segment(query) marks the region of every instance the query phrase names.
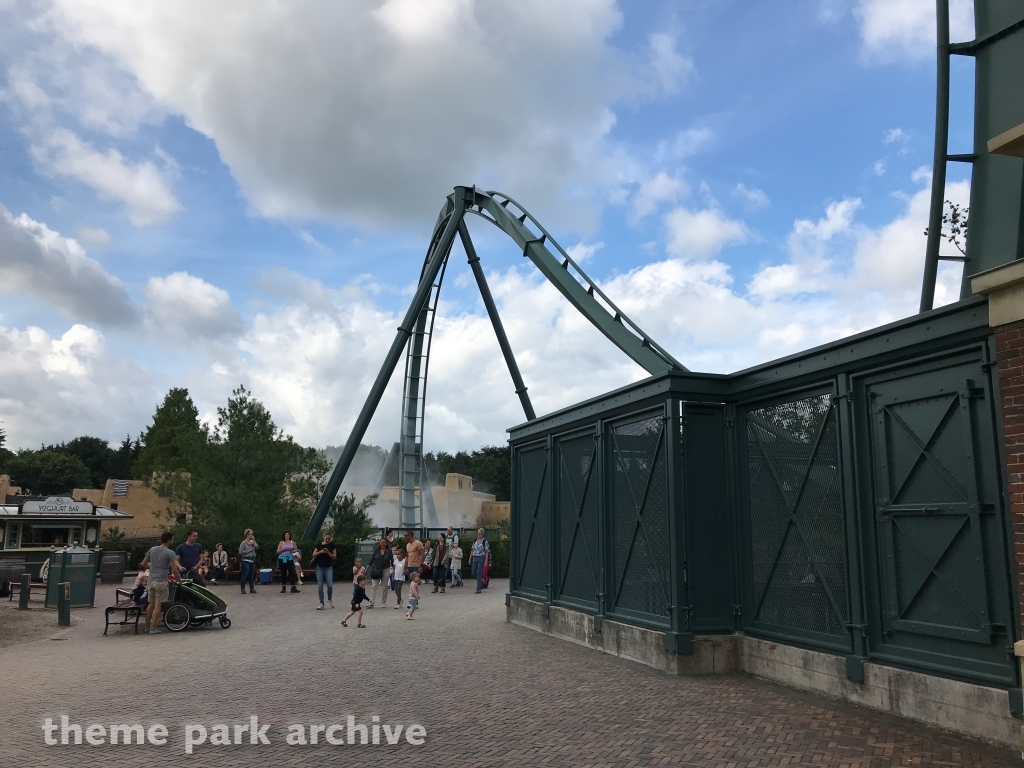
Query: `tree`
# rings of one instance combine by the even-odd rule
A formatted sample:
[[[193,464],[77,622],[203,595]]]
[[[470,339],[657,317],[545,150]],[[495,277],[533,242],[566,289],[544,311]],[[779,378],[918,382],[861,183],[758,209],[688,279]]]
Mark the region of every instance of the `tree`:
[[[14,456],[14,453],[10,451],[5,447],[6,441],[6,434],[4,430],[0,428],[0,467],[5,466],[8,460]]]
[[[22,450],[6,461],[4,472],[10,475],[12,485],[22,486],[23,492],[46,496],[57,495],[71,495],[73,489],[88,487],[91,480],[90,471],[78,457],[53,450],[44,449],[38,451]]]
[[[104,488],[109,475],[110,464],[115,454],[106,441],[100,438],[89,436],[80,436],[64,444],[49,446],[49,450],[57,451],[66,455],[77,457],[88,468],[90,475],[89,488]]]
[[[142,445],[132,469],[135,478],[151,482],[154,473],[175,473],[190,472],[198,454],[207,442],[206,431],[199,421],[198,411],[185,388],[172,388],[154,414],[153,421],[142,437]]]
[[[128,435],[124,438],[116,452],[114,452],[109,464],[108,477],[116,479],[126,479],[135,477],[134,468],[142,450],[142,442],[143,436],[141,435],[133,441]]]
[[[304,526],[308,511],[308,500],[313,492],[310,477],[320,470],[317,452],[302,448],[276,427],[268,410],[242,386],[233,392],[226,407],[218,409],[218,420],[207,441],[190,463],[191,481],[185,493],[192,515],[191,523],[209,542],[215,539],[240,540],[244,528],[252,528],[265,550],[277,541],[283,529],[296,531]]]
[[[331,530],[334,542],[338,550],[335,565],[341,575],[350,573],[354,560],[356,542],[369,537],[376,529],[366,510],[376,503],[378,496],[374,494],[367,496],[357,503],[353,494],[341,493],[332,504],[330,513],[325,528]]]
[[[969,222],[969,207],[962,207],[949,200],[945,200],[944,208],[941,223],[940,239],[945,239],[956,247],[960,252],[962,256],[966,256],[966,239]],[[930,234],[927,228],[923,231],[926,237]]]
[[[510,457],[510,448],[506,446],[486,446],[471,453],[459,452],[453,455],[446,452],[428,453],[424,456],[429,476],[435,481],[442,482],[447,473],[457,473],[471,476],[474,480],[474,490],[493,493],[497,501],[506,501],[510,499],[511,474]]]

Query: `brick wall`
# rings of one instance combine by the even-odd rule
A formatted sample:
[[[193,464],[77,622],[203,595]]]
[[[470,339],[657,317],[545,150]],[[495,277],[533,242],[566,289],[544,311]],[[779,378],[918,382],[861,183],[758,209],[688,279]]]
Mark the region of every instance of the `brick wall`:
[[[1024,320],[995,328],[995,336],[998,366],[998,378],[1001,401],[1011,509],[1014,532],[1016,559],[1019,577],[1020,615],[1024,626]]]

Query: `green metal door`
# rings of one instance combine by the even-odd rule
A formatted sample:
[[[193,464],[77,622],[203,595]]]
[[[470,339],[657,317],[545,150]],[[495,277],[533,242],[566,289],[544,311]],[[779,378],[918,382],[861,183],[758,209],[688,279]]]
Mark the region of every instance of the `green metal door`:
[[[876,562],[876,621],[870,621],[871,657],[910,663],[944,673],[996,684],[1015,684],[1016,674],[1012,658],[1012,617],[1007,575],[1011,572],[1007,554],[995,445],[992,398],[987,375],[978,361],[913,372],[866,386],[873,471],[873,539]]]
[[[551,555],[550,550],[550,485],[548,459],[549,451],[547,440],[528,444],[514,449],[513,466],[515,471],[513,499],[515,506],[512,511],[513,539],[516,543],[513,554],[512,588],[516,591],[549,601]]]
[[[558,576],[556,587],[556,599],[560,602],[592,612],[598,610],[598,587],[600,575],[599,529],[600,525],[599,472],[597,468],[597,436],[593,426],[582,431],[559,436],[555,439],[558,470],[557,504]]]
[[[612,612],[637,622],[662,627],[669,626],[671,585],[670,578],[669,500],[664,407],[659,407],[657,411],[635,414],[610,423],[607,427],[610,483],[610,506],[609,523],[612,545],[610,554],[611,597],[610,603]]]
[[[828,392],[749,409],[745,412],[746,503],[749,555],[746,578],[746,608],[743,622],[747,631],[831,650],[849,650],[847,573],[836,404]]]

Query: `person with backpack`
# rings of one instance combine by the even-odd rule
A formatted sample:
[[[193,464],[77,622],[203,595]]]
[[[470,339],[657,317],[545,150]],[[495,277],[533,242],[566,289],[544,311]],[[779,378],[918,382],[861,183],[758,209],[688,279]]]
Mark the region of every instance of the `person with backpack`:
[[[479,528],[477,532],[477,540],[473,542],[471,550],[471,564],[472,574],[477,579],[476,594],[480,594],[484,586],[484,581],[486,576],[486,572],[489,568],[491,559],[491,548],[485,537],[485,532],[483,528]]]

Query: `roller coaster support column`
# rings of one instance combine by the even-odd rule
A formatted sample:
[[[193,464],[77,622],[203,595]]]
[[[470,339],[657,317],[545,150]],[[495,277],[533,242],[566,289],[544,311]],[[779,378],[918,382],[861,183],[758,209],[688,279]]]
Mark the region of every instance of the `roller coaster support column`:
[[[515,360],[491,293],[480,265],[480,261],[469,235],[465,220],[459,223],[459,235],[461,239],[482,298],[513,381],[516,393],[519,397],[526,417],[528,421],[534,420],[536,416],[525,385]]]
[[[303,535],[304,540],[319,539],[321,528],[330,510],[331,505],[351,464],[390,379],[403,353],[438,273],[447,258],[466,210],[467,196],[472,203],[473,188],[457,187],[452,199],[454,207],[440,237],[433,243],[428,263],[422,274],[417,290],[390,349],[366,400],[357,418],[339,459],[333,470],[322,495]]]

